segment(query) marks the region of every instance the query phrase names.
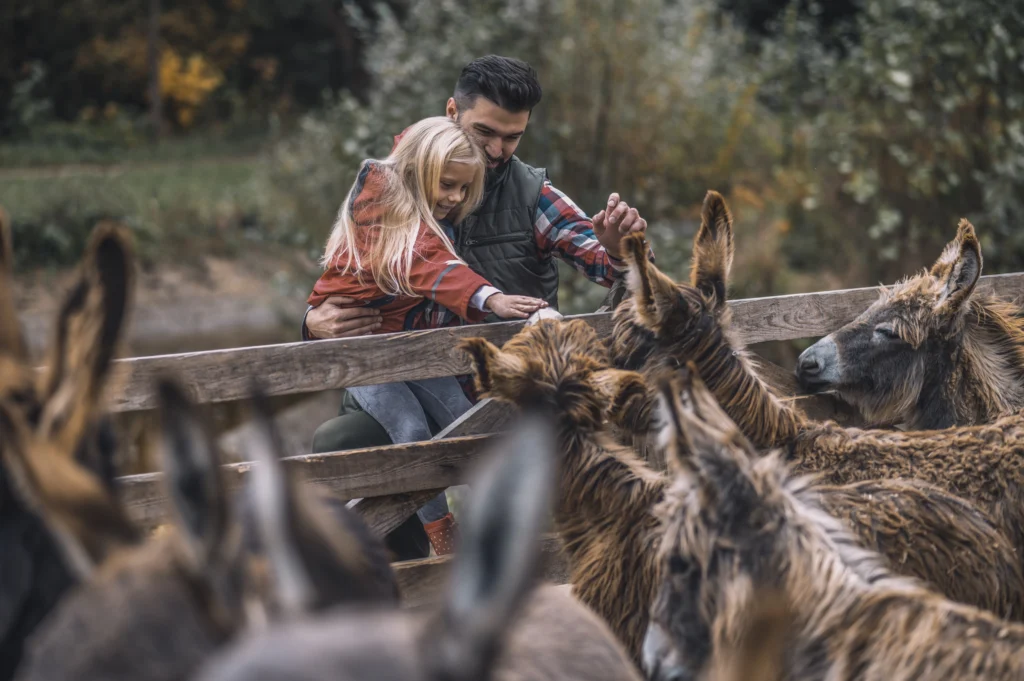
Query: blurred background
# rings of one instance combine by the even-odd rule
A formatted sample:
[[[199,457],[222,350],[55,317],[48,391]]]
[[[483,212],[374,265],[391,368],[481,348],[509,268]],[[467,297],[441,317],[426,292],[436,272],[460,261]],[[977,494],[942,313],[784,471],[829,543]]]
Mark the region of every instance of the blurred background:
[[[393,135],[423,116],[441,114],[461,67],[473,58],[493,52],[525,59],[538,69],[545,94],[517,155],[532,165],[547,167],[553,182],[591,214],[616,190],[647,217],[659,264],[675,276],[686,272],[700,203],[708,187],[723,192],[734,210],[738,235],[731,297],[761,296],[887,283],[933,261],[963,216],[973,220],[982,239],[986,274],[1024,270],[1024,2],[1012,0],[300,0],[17,0],[0,6],[0,204],[13,216],[19,299],[34,344],[42,343],[60,285],[99,218],[116,218],[133,228],[144,267],[131,341],[133,355],[295,340],[306,297],[318,273],[315,262],[361,158],[386,155]],[[564,270],[563,311],[592,312],[606,293]],[[785,366],[800,348],[797,344],[762,349]]]

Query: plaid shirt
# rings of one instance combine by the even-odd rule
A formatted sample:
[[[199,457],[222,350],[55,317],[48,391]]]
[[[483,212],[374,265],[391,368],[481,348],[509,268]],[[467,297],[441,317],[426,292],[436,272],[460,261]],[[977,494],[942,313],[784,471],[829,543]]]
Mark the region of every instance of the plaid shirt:
[[[550,254],[561,259],[595,283],[609,287],[625,272],[625,262],[607,253],[594,234],[592,220],[567,196],[548,181],[544,181],[534,221],[534,229],[539,250],[543,254]],[[653,260],[653,253],[648,256]]]

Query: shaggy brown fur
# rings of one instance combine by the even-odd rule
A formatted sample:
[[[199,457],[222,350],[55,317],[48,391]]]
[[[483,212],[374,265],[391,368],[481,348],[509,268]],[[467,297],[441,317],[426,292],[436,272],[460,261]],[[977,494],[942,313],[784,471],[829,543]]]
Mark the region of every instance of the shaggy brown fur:
[[[97,568],[91,579],[62,600],[33,637],[18,677],[27,681],[169,680],[186,678],[211,653],[247,627],[261,626],[269,614],[287,609],[294,592],[285,594],[270,578],[278,573],[262,553],[255,553],[245,545],[243,530],[233,511],[220,464],[220,457],[209,431],[192,406],[181,387],[163,378],[158,385],[165,477],[175,521],[171,528],[142,543],[125,542]],[[367,596],[368,600],[396,600],[394,579],[381,586],[358,542],[349,532],[324,522],[309,522],[303,511],[315,502],[292,507],[291,483],[269,474],[273,509],[301,528],[295,552],[300,559],[312,554],[318,557],[321,570],[307,581],[302,603],[313,610]],[[67,533],[68,543],[86,545],[92,535],[108,536],[110,526],[85,517]],[[263,436],[256,448],[275,452],[276,437],[262,413]],[[390,575],[382,545],[376,553]],[[106,502],[121,511],[111,498]]]
[[[646,605],[651,602],[658,577],[656,562],[657,523],[651,511],[663,493],[665,478],[645,466],[630,449],[613,441],[603,428],[604,412],[617,410],[637,395],[646,396],[647,387],[638,374],[609,369],[605,349],[592,328],[580,320],[566,323],[545,319],[519,333],[500,350],[484,339],[468,339],[459,345],[472,355],[477,387],[481,394],[552,415],[558,420],[561,458],[554,525],[563,541],[570,568],[570,579],[575,595],[608,623],[630,653],[639,659],[640,644],[647,621]]]
[[[622,354],[614,359],[628,366],[644,363],[650,373],[693,360],[703,379],[729,415],[758,449],[782,447],[799,472],[819,472],[824,483],[843,484],[878,479],[911,478],[922,480],[979,505],[1014,546],[1018,556],[1024,555],[1024,506],[1020,503],[1024,471],[1024,414],[1005,417],[988,426],[963,427],[939,431],[899,431],[844,429],[831,422],[817,423],[780,401],[755,372],[740,343],[730,338],[728,309],[722,298],[706,300],[699,291],[710,288],[696,280],[692,286],[678,285],[634,253],[645,248],[641,238],[630,236],[625,240],[633,299],[624,301],[617,311],[612,349]],[[722,224],[707,217],[727,211],[719,195],[710,192],[705,202],[705,218],[697,242],[708,239],[711,224]],[[695,265],[695,273],[712,269]],[[728,273],[724,267],[713,271]]]
[[[793,635],[794,621],[793,613],[784,595],[777,589],[759,589],[753,598],[753,606],[745,618],[746,622],[737,633],[737,642],[732,645],[727,644],[713,651],[712,657],[699,681],[782,681],[784,670],[784,655]]]
[[[76,281],[60,310],[46,370],[40,375],[33,367],[22,338],[10,284],[13,254],[8,219],[0,214],[0,397],[5,415],[0,440],[0,570],[0,679],[9,679],[21,657],[24,641],[67,589],[92,570],[114,544],[133,539],[133,533],[109,507],[107,492],[112,484],[114,447],[110,424],[104,421],[102,396],[129,307],[133,258],[127,233],[114,227],[99,227],[93,232]],[[71,532],[83,535],[80,543],[67,541]]]
[[[804,386],[813,392],[830,390],[857,407],[869,422],[901,424],[912,431],[984,423],[1024,406],[1024,317],[1019,306],[974,290],[982,269],[981,249],[972,224],[962,219],[956,239],[949,244],[932,268],[882,291],[878,300],[856,319],[808,348],[798,360],[797,374]]]
[[[605,355],[595,331],[581,320],[566,323],[543,321],[522,331],[501,350],[478,338],[463,342],[473,355],[479,389],[489,396],[555,414],[561,424],[564,453],[555,523],[566,544],[571,581],[578,596],[608,621],[633,653],[639,656],[639,639],[656,574],[647,553],[657,548],[649,534],[650,507],[663,493],[664,478],[639,462],[632,451],[612,441],[600,417],[650,409],[648,385],[638,373],[604,368]],[[814,486],[831,512],[849,522],[866,547],[883,552],[894,569],[923,578],[949,596],[1014,617],[1024,616],[1024,577],[1012,545],[979,509],[931,485],[904,481],[882,481],[842,487]]]
[[[652,610],[652,623],[645,642],[645,667],[651,680],[693,678],[716,650],[736,646],[748,620],[755,596],[762,588],[780,588],[792,613],[793,634],[787,639],[782,657],[785,678],[942,681],[949,679],[1020,679],[1024,673],[1024,625],[1006,622],[985,611],[950,602],[910,580],[892,576],[873,553],[859,548],[843,526],[819,507],[816,494],[807,494],[806,480],[792,477],[778,453],[760,457],[692,372],[681,372],[682,380],[662,393],[667,414],[664,439],[676,478],[659,510],[665,532],[661,547],[664,579]]]
[[[262,636],[240,644],[212,661],[197,678],[206,681],[237,681],[272,678],[281,681],[637,681],[641,675],[603,622],[562,587],[530,588],[538,554],[537,539],[551,506],[557,451],[548,418],[516,423],[513,436],[502,441],[501,449],[487,457],[484,471],[471,482],[471,499],[465,514],[461,547],[453,563],[448,592],[438,613],[413,613],[392,608],[347,609],[322,617],[286,624]]]

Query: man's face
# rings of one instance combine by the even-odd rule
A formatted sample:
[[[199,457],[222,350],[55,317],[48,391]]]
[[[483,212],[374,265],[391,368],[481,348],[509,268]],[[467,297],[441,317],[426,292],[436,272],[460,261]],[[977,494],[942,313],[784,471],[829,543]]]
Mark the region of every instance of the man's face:
[[[529,121],[530,111],[524,111],[514,113],[504,109],[485,97],[478,96],[473,107],[459,112],[453,97],[448,100],[446,112],[449,117],[455,119],[460,125],[485,151],[489,170],[497,168],[510,160],[518,145]]]

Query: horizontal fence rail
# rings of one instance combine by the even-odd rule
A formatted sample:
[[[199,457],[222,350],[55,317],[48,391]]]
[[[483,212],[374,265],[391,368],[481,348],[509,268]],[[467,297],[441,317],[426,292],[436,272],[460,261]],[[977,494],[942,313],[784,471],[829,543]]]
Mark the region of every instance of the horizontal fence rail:
[[[442,489],[462,483],[465,469],[493,440],[494,435],[474,435],[447,439],[353,450],[341,452],[295,456],[282,459],[287,468],[295,470],[301,480],[322,485],[344,498],[374,497],[426,490]],[[118,477],[120,498],[134,521],[145,527],[154,527],[167,517],[166,498],[162,472]],[[244,485],[255,463],[224,464],[225,480],[230,490]]]
[[[173,373],[190,391],[198,403],[211,403],[245,399],[251,392],[251,376],[259,377],[262,389],[270,396],[318,391],[403,380],[414,380],[469,373],[470,361],[453,347],[460,338],[483,337],[500,345],[521,330],[526,322],[505,322],[493,324],[309,342],[302,342],[117,360],[121,391],[112,397],[111,407],[115,412],[154,409],[153,379],[163,373]],[[880,288],[873,287],[730,301],[734,325],[740,339],[747,344],[822,336],[851,321],[878,297]],[[978,286],[1010,299],[1024,298],[1024,273],[983,276]],[[585,321],[604,336],[611,330],[611,313],[597,313],[571,317]]]

